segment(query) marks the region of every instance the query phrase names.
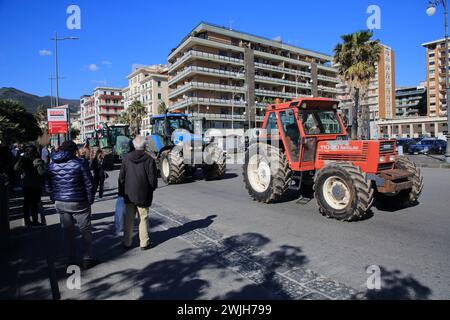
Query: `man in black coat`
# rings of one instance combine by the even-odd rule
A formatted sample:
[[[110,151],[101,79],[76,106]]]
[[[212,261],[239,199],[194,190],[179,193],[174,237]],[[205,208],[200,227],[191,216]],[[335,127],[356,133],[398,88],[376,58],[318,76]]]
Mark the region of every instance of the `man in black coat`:
[[[149,209],[152,203],[153,196],[153,192],[157,187],[157,172],[155,160],[144,152],[146,141],[143,136],[136,136],[133,141],[134,150],[126,155],[122,163],[119,178],[119,196],[124,197],[125,206],[124,223],[124,237],[123,244],[126,249],[131,248],[133,238],[134,220],[137,211],[140,217],[139,232],[140,246],[142,250],[146,250],[150,248],[150,243],[147,226]]]

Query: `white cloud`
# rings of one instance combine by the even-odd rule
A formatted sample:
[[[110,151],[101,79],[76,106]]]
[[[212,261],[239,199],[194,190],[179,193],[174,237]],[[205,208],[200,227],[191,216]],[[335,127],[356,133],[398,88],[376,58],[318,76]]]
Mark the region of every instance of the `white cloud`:
[[[91,80],[91,83],[98,85],[106,85],[107,83],[107,81],[105,80]]]
[[[112,64],[110,61],[106,60],[102,60],[101,63],[103,65],[111,66]]]
[[[42,49],[40,50],[39,51],[39,55],[42,56],[48,56],[52,55],[52,52],[50,50]]]
[[[90,71],[94,72],[98,70],[100,68],[95,64],[90,64],[88,67],[89,71]]]

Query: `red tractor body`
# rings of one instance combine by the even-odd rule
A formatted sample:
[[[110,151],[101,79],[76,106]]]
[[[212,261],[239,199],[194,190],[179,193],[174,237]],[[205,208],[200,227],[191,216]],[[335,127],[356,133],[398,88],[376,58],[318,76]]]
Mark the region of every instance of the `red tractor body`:
[[[356,175],[362,182],[367,190],[360,193],[367,194],[368,202],[364,210],[368,210],[373,199],[373,193],[389,195],[393,199],[400,193],[404,194],[415,189],[414,194],[411,198],[415,202],[422,187],[422,178],[420,172],[410,160],[397,158],[395,140],[348,140],[346,128],[337,110],[338,102],[334,100],[323,98],[300,98],[292,101],[270,105],[267,108],[262,130],[258,133],[258,137],[249,148],[244,166],[244,175],[247,187],[255,200],[266,202],[276,201],[289,185],[295,182],[298,187],[310,177],[314,179],[314,184],[317,196],[318,183],[329,183],[329,188],[323,191],[330,201],[336,201],[335,211],[338,211],[346,196],[350,198],[350,193],[357,197],[357,191],[351,181]],[[277,151],[280,155],[280,162],[286,166],[283,170],[283,177],[274,177],[274,170],[270,164],[261,166],[258,172],[266,177],[268,173],[260,173],[265,168],[270,168],[271,176],[279,181],[286,179],[285,185],[277,187],[275,193],[264,198],[260,191],[270,187],[268,180],[262,176],[252,175],[248,170],[258,168],[258,164],[250,163],[255,149],[271,148],[264,156],[253,157],[253,162],[260,162],[265,157],[268,162],[273,161],[271,154]],[[318,179],[322,175],[329,177],[334,175],[331,171],[340,173],[331,181]],[[347,215],[343,220],[350,220],[354,218],[352,213],[350,219]],[[347,171],[349,177],[345,177]],[[360,211],[357,215],[363,215]],[[262,183],[259,187],[258,181]]]

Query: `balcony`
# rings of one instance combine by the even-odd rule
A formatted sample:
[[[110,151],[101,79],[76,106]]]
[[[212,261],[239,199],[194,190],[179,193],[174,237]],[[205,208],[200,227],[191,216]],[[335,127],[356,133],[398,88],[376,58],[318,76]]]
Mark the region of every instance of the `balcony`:
[[[269,64],[265,64],[256,62],[254,64],[256,68],[261,69],[280,72],[282,73],[286,73],[298,76],[302,76],[306,77],[311,78],[311,73],[288,68],[275,66]]]
[[[293,87],[309,89],[311,89],[311,84],[287,80],[265,76],[255,75],[255,81],[258,82],[262,82],[272,84],[277,83],[275,84],[286,85]]]
[[[169,105],[170,110],[174,110],[182,108],[185,108],[192,105],[198,105],[203,104],[201,105],[216,106],[224,106],[245,107],[245,102],[241,101],[232,100],[226,99],[216,99],[206,98],[194,97],[190,97],[188,98],[183,100],[175,103],[170,106]]]
[[[191,58],[197,58],[205,60],[210,60],[220,62],[225,62],[238,65],[242,65],[244,64],[244,60],[242,59],[234,58],[220,55],[202,52],[200,51],[192,50],[187,52],[179,59],[172,65],[169,68],[169,73],[175,70],[183,63],[187,61]]]
[[[225,92],[234,92],[238,93],[239,92],[244,93],[245,91],[245,87],[243,86],[240,87],[236,86],[224,85],[208,83],[198,82],[190,82],[174,90],[169,94],[169,98],[171,99],[185,92],[193,89],[208,90],[218,91]]]
[[[206,120],[225,121],[243,121],[247,120],[245,115],[235,114],[234,115],[230,114],[225,114],[205,113],[197,113],[196,112],[192,113],[193,118],[194,117],[201,118],[206,118]],[[264,120],[264,116],[255,116],[256,120],[261,122]]]
[[[168,82],[168,86],[172,85],[180,80],[184,78],[191,73],[196,74],[212,75],[213,76],[232,78],[242,78],[243,74],[241,73],[210,68],[194,66],[189,66],[184,69],[179,73],[171,79]]]

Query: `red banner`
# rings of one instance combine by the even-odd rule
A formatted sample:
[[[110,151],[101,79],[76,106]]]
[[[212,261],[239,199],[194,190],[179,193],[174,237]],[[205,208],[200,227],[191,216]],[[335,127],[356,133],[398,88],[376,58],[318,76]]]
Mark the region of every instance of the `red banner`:
[[[68,129],[67,122],[65,121],[50,121],[52,122],[48,122],[48,133],[51,134],[66,134],[68,133]]]

